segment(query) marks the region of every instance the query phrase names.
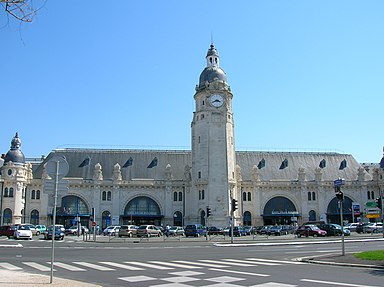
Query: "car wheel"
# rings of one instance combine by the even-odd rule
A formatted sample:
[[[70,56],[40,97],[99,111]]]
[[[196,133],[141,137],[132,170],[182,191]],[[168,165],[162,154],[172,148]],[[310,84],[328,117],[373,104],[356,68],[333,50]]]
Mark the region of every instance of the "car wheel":
[[[313,236],[315,239],[318,235],[317,234],[313,234]]]
[[[161,237],[161,233],[157,233],[159,234],[156,236]]]
[[[40,234],[40,232],[38,230],[36,233],[36,236],[39,236]]]
[[[300,238],[301,236],[300,232],[298,235],[297,233],[297,237]]]

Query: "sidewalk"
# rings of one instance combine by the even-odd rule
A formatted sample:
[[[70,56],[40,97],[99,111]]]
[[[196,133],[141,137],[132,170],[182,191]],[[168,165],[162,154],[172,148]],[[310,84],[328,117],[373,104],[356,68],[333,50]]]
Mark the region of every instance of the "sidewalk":
[[[16,271],[0,270],[0,286],[14,286],[39,287],[43,286],[64,287],[91,287],[102,286],[88,283],[72,280],[57,278],[53,277],[53,281],[54,282],[50,283],[50,275],[41,275],[28,273],[21,271]]]

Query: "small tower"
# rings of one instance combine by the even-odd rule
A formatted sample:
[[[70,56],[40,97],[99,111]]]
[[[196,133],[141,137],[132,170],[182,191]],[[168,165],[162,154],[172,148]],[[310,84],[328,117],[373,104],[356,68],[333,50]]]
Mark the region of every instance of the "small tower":
[[[4,158],[4,163],[0,170],[4,180],[2,192],[1,219],[1,224],[15,224],[22,223],[22,219],[25,203],[25,192],[27,183],[29,178],[28,176],[29,170],[28,166],[25,162],[25,158],[20,148],[21,144],[21,141],[17,132],[11,142],[11,147]]]

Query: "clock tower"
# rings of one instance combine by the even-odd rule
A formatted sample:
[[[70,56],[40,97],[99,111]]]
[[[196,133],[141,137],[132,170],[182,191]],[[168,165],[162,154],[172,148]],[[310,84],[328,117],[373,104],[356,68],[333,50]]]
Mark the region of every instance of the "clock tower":
[[[201,73],[194,97],[195,103],[195,109],[191,126],[192,132],[192,180],[191,193],[192,199],[188,205],[186,214],[195,215],[195,223],[200,223],[207,226],[217,226],[221,227],[228,226],[231,213],[231,198],[237,199],[235,172],[236,163],[234,129],[232,106],[232,100],[233,96],[227,81],[226,73],[220,67],[219,55],[217,49],[211,44],[206,57],[206,67]],[[207,218],[207,212],[211,214]]]

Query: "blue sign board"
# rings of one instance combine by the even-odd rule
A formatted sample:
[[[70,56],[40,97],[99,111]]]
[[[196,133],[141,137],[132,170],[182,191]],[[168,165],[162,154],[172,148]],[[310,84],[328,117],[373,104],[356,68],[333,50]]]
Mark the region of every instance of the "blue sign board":
[[[339,179],[334,180],[334,187],[340,186],[343,185],[343,179],[339,178]]]

